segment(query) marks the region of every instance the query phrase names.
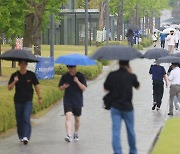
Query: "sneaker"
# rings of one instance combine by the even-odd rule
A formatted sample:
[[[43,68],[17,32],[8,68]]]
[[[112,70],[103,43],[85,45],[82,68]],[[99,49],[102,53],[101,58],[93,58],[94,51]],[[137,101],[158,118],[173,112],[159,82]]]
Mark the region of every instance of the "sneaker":
[[[180,112],[180,103],[178,103],[180,102],[176,103],[176,110],[179,110]]]
[[[160,109],[158,106],[156,110],[159,111]]]
[[[78,142],[79,138],[78,133],[74,133],[74,137],[73,135],[74,140],[77,140]]]
[[[22,141],[24,144],[24,145],[28,144],[28,140],[29,141],[27,137],[24,137],[22,140]]]
[[[72,137],[68,135],[65,137],[65,141],[70,142],[72,142]]]
[[[168,115],[173,116],[173,113],[168,113]]]

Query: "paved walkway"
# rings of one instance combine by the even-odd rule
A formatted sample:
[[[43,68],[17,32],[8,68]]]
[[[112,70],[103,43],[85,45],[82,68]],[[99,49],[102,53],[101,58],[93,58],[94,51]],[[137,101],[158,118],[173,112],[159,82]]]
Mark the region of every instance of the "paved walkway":
[[[78,142],[66,143],[64,140],[65,134],[66,136],[64,122],[65,118],[63,115],[63,108],[61,103],[55,107],[44,116],[39,119],[32,119],[34,124],[32,130],[32,138],[28,145],[26,146],[19,142],[16,134],[15,133],[9,136],[3,137],[0,138],[0,154],[40,154],[38,153],[48,154],[109,154],[113,153],[111,143],[111,122],[110,115],[109,111],[102,109],[102,98],[104,94],[103,85],[105,77],[110,70],[118,68],[115,62],[111,67],[104,67],[104,73],[99,76],[96,80],[89,82],[88,87],[84,95],[84,102],[83,115],[81,120],[80,139]],[[167,114],[168,92],[169,89],[166,88],[165,91],[161,110],[159,112],[151,110],[152,104],[152,90],[151,77],[148,73],[150,65],[154,62],[149,60],[143,59],[139,59],[131,62],[132,69],[136,73],[141,84],[141,87],[139,91],[134,90],[134,96],[133,101],[135,109],[135,127],[137,139],[137,146],[139,154],[148,154],[151,147],[157,134],[164,123]],[[123,124],[122,133],[122,145],[124,154],[128,154],[128,146],[126,136],[126,130]]]

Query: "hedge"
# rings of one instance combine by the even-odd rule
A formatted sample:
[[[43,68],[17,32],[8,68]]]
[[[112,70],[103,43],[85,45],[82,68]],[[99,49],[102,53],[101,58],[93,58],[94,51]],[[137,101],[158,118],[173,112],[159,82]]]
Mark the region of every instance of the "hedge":
[[[152,45],[153,43],[152,39],[151,39],[147,37],[143,39],[140,43],[140,45],[144,46],[142,47],[147,47]]]
[[[92,80],[93,79],[97,77],[102,71],[102,64],[99,62],[97,62],[97,65],[87,66],[77,66],[77,71],[78,71],[84,74],[86,79]],[[68,71],[67,67],[64,65],[59,65],[55,66],[55,74],[60,75],[61,75]]]
[[[61,76],[57,76],[57,74],[54,79],[46,80],[40,80],[40,89],[42,94],[43,100],[43,101],[42,105],[39,105],[36,93],[34,91],[33,108],[33,112],[34,114],[46,108],[47,108],[62,98],[63,94],[63,92],[58,89],[58,86],[59,80]],[[14,94],[14,90],[9,91],[7,90],[7,86],[1,86],[0,89],[0,94],[1,92],[0,99],[0,132],[3,132],[10,128],[12,128],[16,126],[15,113],[13,98]]]

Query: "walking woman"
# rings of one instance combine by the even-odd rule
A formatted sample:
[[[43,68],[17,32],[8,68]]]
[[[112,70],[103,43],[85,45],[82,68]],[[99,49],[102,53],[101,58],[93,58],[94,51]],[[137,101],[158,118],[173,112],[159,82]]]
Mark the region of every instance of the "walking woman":
[[[32,85],[34,85],[35,90],[38,96],[38,103],[41,104],[42,102],[42,97],[40,92],[38,79],[36,77],[35,73],[32,72],[27,70],[27,62],[25,61],[20,61],[19,64],[20,70],[12,74],[9,81],[8,86],[8,90],[12,90],[15,86],[15,92],[14,99],[16,115],[17,129],[18,136],[21,142],[22,142],[25,144],[27,144],[30,139],[31,133],[31,127],[30,118],[32,110],[32,106],[33,92],[34,91]]]

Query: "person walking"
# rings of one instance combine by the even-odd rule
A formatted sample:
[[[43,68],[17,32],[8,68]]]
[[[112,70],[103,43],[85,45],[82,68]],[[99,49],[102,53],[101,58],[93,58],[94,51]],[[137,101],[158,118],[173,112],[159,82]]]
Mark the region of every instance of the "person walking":
[[[128,29],[126,36],[128,41],[128,45],[133,47],[134,43],[133,37],[134,39],[134,33],[132,29]]]
[[[14,97],[15,109],[17,126],[17,130],[18,136],[21,142],[24,142],[24,144],[27,144],[30,139],[31,133],[31,125],[30,118],[32,110],[32,106],[33,92],[33,84],[38,97],[38,103],[41,104],[42,102],[42,97],[40,92],[39,83],[39,82],[35,74],[35,73],[32,72],[27,70],[27,62],[25,61],[19,61],[18,66],[19,64],[20,70],[12,74],[9,80],[8,85],[8,90],[12,90],[15,86],[15,93]]]
[[[165,44],[166,34],[162,33],[160,35],[161,47],[161,48],[165,48]]]
[[[156,110],[155,109],[157,105],[157,111],[160,110],[161,105],[162,101],[162,99],[164,91],[164,84],[163,79],[164,79],[166,83],[166,87],[168,86],[168,82],[166,72],[163,66],[159,66],[161,65],[158,63],[154,64],[156,65],[151,65],[149,72],[152,76],[153,94],[153,105],[152,110]]]
[[[61,90],[65,90],[64,96],[63,99],[64,112],[66,117],[65,126],[66,124],[66,130],[67,136],[65,137],[65,141],[70,142],[72,141],[71,130],[72,125],[71,123],[72,113],[74,116],[75,123],[74,125],[75,129],[73,138],[75,139],[73,140],[79,140],[78,132],[80,127],[80,118],[82,110],[83,102],[83,91],[85,91],[87,86],[85,77],[84,76],[84,75],[76,70],[76,66],[72,65],[67,65],[68,71],[68,72],[63,75],[60,80],[59,85],[59,89]]]
[[[108,91],[109,93],[113,93],[114,97],[111,105],[111,109],[112,127],[112,143],[113,149],[115,154],[121,154],[122,152],[121,142],[120,137],[120,130],[121,128],[122,120],[124,120],[126,126],[129,146],[130,147],[130,151],[129,153],[133,154],[137,154],[136,141],[134,127],[134,113],[132,101],[132,89],[134,86],[137,90],[139,87],[139,83],[135,74],[133,74],[129,65],[129,61],[119,61],[120,69],[110,73],[107,77],[104,83],[104,89]]]
[[[154,32],[152,36],[152,40],[153,40],[154,47],[156,47],[157,43],[158,37],[156,32]]]
[[[168,77],[168,78],[171,83],[170,90],[169,94],[170,92],[169,101],[169,111],[168,115],[172,116],[173,115],[173,111],[174,107],[173,104],[174,96],[177,96],[179,103],[180,101],[180,68],[178,67],[178,63],[172,63],[172,71],[171,71],[169,76]]]
[[[175,35],[174,33],[175,37],[175,43],[176,41],[175,45],[175,49],[178,50],[179,42],[180,36],[180,32],[178,28],[175,28]]]
[[[175,42],[176,44],[176,39],[174,35],[174,30],[171,30],[169,35],[167,36],[168,46],[168,50],[170,54],[173,54],[174,52]]]

